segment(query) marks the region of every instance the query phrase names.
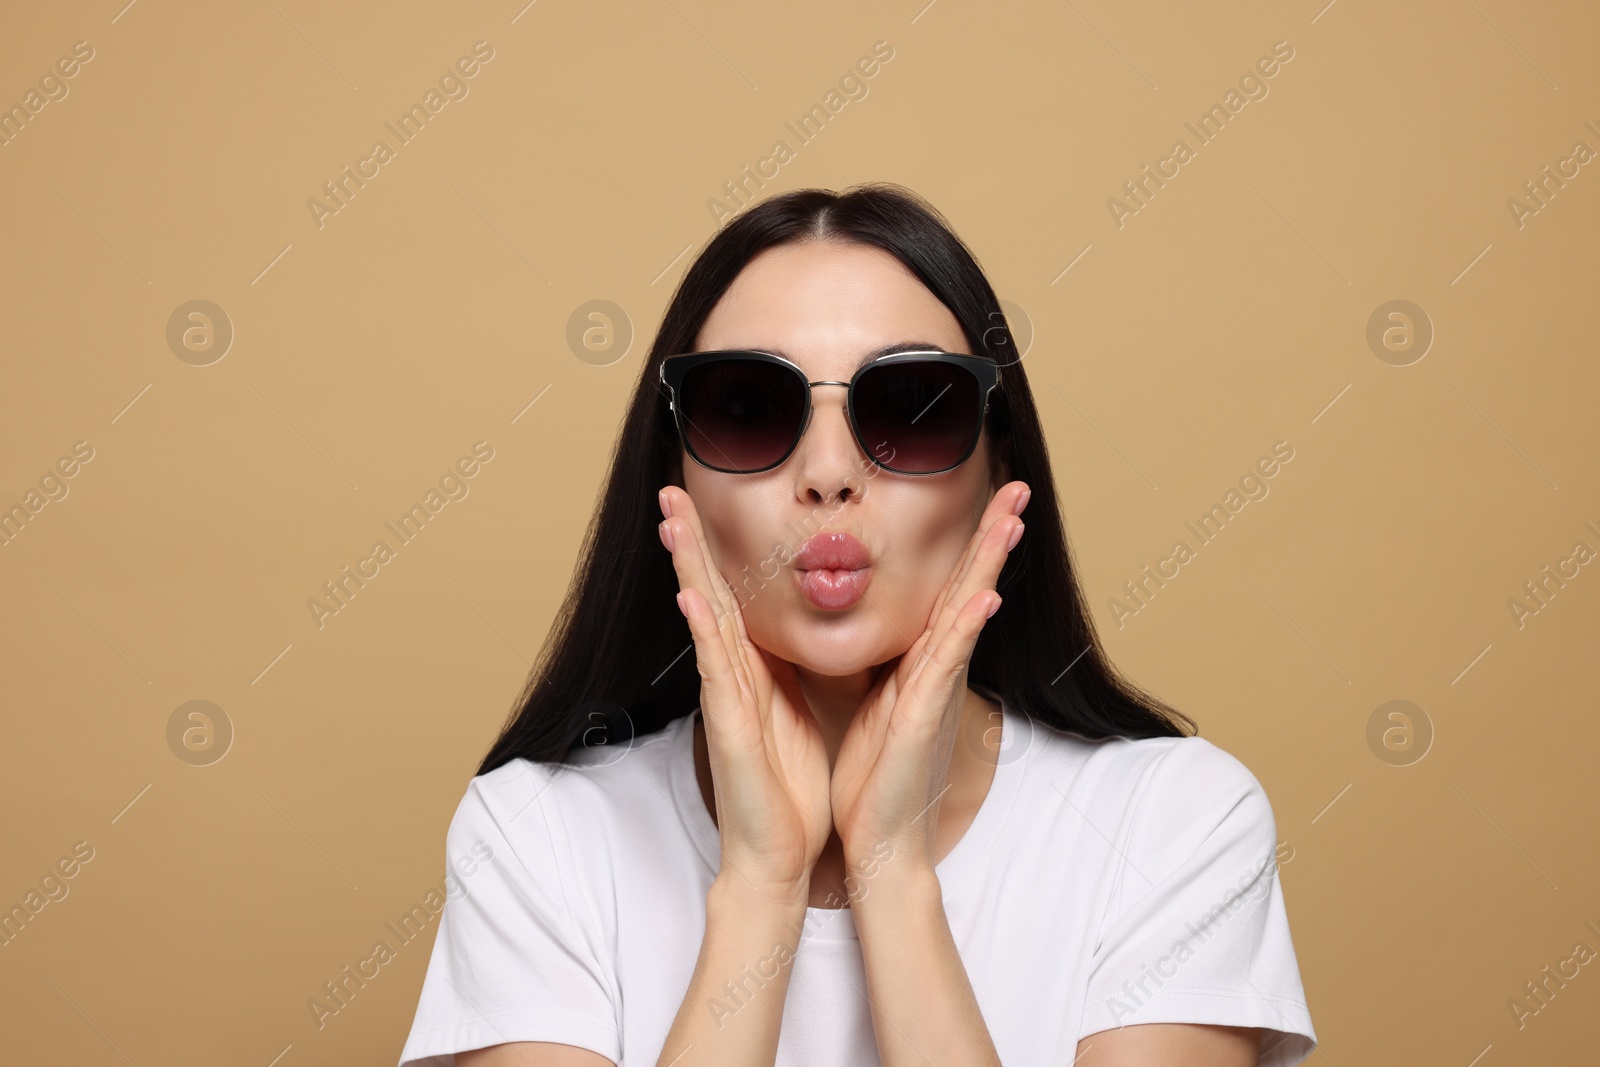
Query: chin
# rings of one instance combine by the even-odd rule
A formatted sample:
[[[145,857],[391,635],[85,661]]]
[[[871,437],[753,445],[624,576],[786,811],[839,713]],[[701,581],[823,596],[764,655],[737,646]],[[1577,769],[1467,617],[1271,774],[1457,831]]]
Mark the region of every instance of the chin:
[[[838,659],[817,660],[810,657],[803,657],[792,661],[796,667],[815,675],[827,677],[851,677],[877,665],[873,662],[842,661]]]
[[[839,677],[858,674],[904,653],[910,646],[895,632],[882,633],[887,627],[881,617],[870,619],[859,617],[860,625],[828,625],[846,621],[839,618],[820,620],[814,618],[788,620],[781,638],[771,646],[753,638],[757,644],[800,668],[817,675]]]

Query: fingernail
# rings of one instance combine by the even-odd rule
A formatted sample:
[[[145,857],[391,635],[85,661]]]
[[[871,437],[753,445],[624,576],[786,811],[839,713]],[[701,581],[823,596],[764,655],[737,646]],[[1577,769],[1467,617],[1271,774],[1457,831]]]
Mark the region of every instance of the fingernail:
[[[1014,529],[1008,540],[1007,551],[1009,552],[1015,548],[1022,536],[1024,529],[1024,525],[1019,523]]]
[[[658,504],[663,514],[664,518],[670,518],[672,514],[670,503],[666,490],[664,488],[658,492]]]
[[[1031,497],[1031,488],[1023,491],[1014,505],[1014,514],[1020,515],[1027,505]]]
[[[681,614],[682,614],[686,617],[687,614],[683,599],[683,593],[680,591],[675,598]]]
[[[664,520],[658,527],[663,546],[671,553],[674,549],[674,539],[672,530]]]
[[[999,608],[1001,601],[998,595],[986,615],[986,619],[991,618]]]

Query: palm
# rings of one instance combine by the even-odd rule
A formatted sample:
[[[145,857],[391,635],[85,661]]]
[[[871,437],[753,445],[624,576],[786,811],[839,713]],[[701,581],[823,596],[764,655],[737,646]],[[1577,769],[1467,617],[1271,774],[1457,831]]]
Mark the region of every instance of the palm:
[[[884,755],[884,736],[891,727],[898,695],[904,690],[920,654],[931,636],[931,626],[905,654],[884,666],[861,707],[848,726],[835,763],[831,786],[834,819],[843,841],[872,842],[885,839],[894,829],[893,814],[899,807],[890,776],[873,772]]]
[[[797,881],[809,873],[832,831],[827,752],[819,730],[803,701],[792,664],[761,649],[741,634],[739,650],[755,692],[755,700],[741,708],[740,728],[731,741],[744,746],[752,765],[767,768],[767,773],[753,776],[754,796],[729,798],[741,811],[760,813],[747,827],[750,842],[767,857],[780,857],[783,870],[792,871]],[[718,809],[724,804],[719,790]]]

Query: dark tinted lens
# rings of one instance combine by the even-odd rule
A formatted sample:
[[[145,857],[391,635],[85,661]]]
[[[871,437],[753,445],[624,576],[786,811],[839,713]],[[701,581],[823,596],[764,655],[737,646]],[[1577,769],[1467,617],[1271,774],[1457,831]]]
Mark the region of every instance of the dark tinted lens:
[[[702,363],[690,369],[683,378],[679,406],[684,416],[688,447],[696,460],[720,470],[747,472],[760,470],[776,464],[796,441],[804,411],[807,388],[796,373],[776,363],[746,358],[731,357]]]
[[[948,362],[909,360],[885,363],[868,369],[857,382],[854,414],[867,452],[891,470],[907,473],[931,473],[951,468],[961,461],[974,446],[981,427],[982,402],[976,377],[964,367]]]

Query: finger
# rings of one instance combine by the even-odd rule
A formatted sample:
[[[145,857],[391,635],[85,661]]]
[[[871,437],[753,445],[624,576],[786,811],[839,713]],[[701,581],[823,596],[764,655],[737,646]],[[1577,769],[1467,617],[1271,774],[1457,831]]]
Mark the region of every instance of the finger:
[[[1014,541],[1019,543],[1024,524],[1015,516],[1003,516],[987,530],[968,562],[965,572],[959,577],[934,626],[934,643],[940,640],[956,614],[973,595],[984,589],[994,589]]]
[[[681,502],[688,495],[680,493],[673,517],[662,521],[661,528],[670,532],[672,541],[671,556],[681,590],[694,590],[700,593],[720,635],[731,668],[748,686],[751,682],[744,669],[744,658],[738,641],[739,623],[736,610],[730,612],[718,594],[716,583],[722,581],[686,520],[677,510],[684,507]]]
[[[705,726],[708,749],[720,791],[723,784],[729,784],[729,802],[733,801],[736,782],[724,768],[747,767],[758,757],[764,746],[765,725],[761,717],[752,710],[757,703],[741,683],[736,663],[729,657],[725,640],[713,607],[700,590],[689,588],[680,592],[679,607],[688,621],[694,640],[696,667],[701,679],[700,708]],[[723,804],[724,799],[719,791],[718,802]]]
[[[962,610],[976,597],[980,597],[986,589],[992,592],[1008,554],[1007,545],[1012,532],[1022,529],[1020,523],[1002,521],[995,524],[980,544],[972,563],[937,618],[929,627],[929,644],[908,673],[908,685],[954,628]]]
[[[736,709],[745,706],[744,694],[714,613],[703,592],[695,588],[685,588],[678,595],[679,607],[688,622],[694,642],[697,669],[702,679],[703,697],[702,713],[711,721],[719,718],[723,709]]]
[[[875,749],[881,749],[888,722],[903,684],[901,667],[909,656],[915,656],[926,637],[926,633],[919,640],[919,644],[905,654],[889,669],[881,669],[862,704],[867,710],[857,721],[864,732],[872,741]]]
[[[1024,524],[1013,513],[1026,490],[1025,483],[1013,482],[1002,487],[991,501],[960,563],[953,573],[935,606],[929,622],[930,642],[934,647],[941,641],[959,610],[975,592],[983,588],[993,588],[1009,554],[1012,539]]]
[[[999,594],[991,590],[980,590],[964,602],[941,641],[914,671],[907,684],[907,690],[912,696],[910,707],[923,710],[931,716],[936,712],[942,713],[957,682],[966,671],[980,633],[1001,602]]]
[[[737,602],[726,582],[714,565],[697,506],[687,492],[679,487],[670,486],[662,491],[672,512],[670,518],[682,518],[688,526],[690,532],[695,539],[707,564],[709,574],[719,580],[714,583],[717,601],[724,611],[736,606]]]
[[[719,616],[730,607],[720,572],[716,570],[699,524],[693,501],[687,493],[675,487],[668,487],[661,492],[665,508],[669,513],[660,526],[671,531],[675,549],[680,545],[687,550],[688,560],[693,565],[690,569],[697,583],[703,582],[701,589]]]
[[[715,565],[696,505],[687,492],[677,487],[669,487],[666,493],[673,519],[681,518],[688,527],[688,531],[695,541],[706,564],[708,576],[713,579],[713,590],[716,594],[719,610],[730,610],[738,605],[737,599]]]
[[[1025,505],[1024,495],[1030,493],[1025,482],[1013,481],[1003,486],[994,494],[980,519],[979,526],[970,539],[961,559],[949,577],[937,601],[931,618],[938,620],[945,617],[945,609],[950,603],[961,584],[988,532],[994,524],[1017,511],[1019,502]]]
[[[951,595],[954,597],[991,529],[997,524],[1020,525],[1022,520],[1018,517],[1013,524],[1006,522],[1025,507],[1031,492],[1024,481],[1012,481],[998,489],[986,508],[971,542],[960,573],[955,579]]]
[[[743,614],[743,605],[736,602],[734,609],[728,613],[736,624],[737,632],[732,635],[737,654],[735,659],[749,690],[755,695],[759,720],[765,732],[771,716],[771,703],[770,696],[773,685],[771,672],[766,663],[758,653],[759,649],[749,638]]]
[[[695,504],[686,492],[681,490],[669,498],[675,518],[681,514],[691,528],[709,584],[716,595],[721,617],[730,621],[727,633],[731,657],[736,670],[750,690],[754,692],[754,681],[748,655],[745,650],[748,640],[741,604],[717,566]]]
[[[952,569],[935,601],[922,634],[902,656],[895,672],[902,685],[908,685],[910,680],[943,637],[953,616],[948,608],[960,584],[968,572],[971,563],[993,523],[990,514],[999,496],[998,492],[986,510],[979,527],[970,538],[956,566]]]
[[[979,550],[990,530],[997,524],[1005,523],[1026,505],[1030,491],[1024,482],[1013,480],[996,491],[980,519],[979,526],[969,544],[969,548],[952,586],[951,598],[955,598],[963,580],[977,557]],[[1023,520],[1019,518],[1007,525],[1020,525]]]
[[[759,661],[770,679],[775,694],[780,694],[799,719],[815,722],[799,682],[798,673],[793,663],[759,646],[752,646],[755,651],[755,659]],[[770,718],[770,706],[763,711]]]

